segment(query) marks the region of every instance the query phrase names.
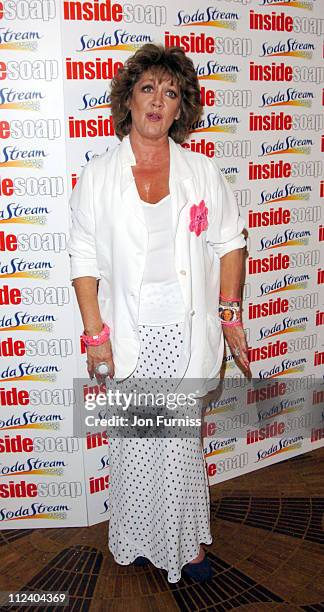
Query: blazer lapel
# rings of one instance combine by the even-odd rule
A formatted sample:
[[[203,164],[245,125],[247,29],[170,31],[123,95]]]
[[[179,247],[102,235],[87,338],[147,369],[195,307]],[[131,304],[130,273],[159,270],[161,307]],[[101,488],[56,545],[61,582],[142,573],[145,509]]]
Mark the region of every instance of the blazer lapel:
[[[169,187],[172,200],[172,224],[173,222],[174,235],[176,234],[179,218],[179,216],[183,208],[190,202],[194,203],[197,197],[191,169],[185,158],[185,154],[180,145],[178,145],[169,137],[170,151],[170,174]]]
[[[145,225],[145,221],[144,212],[138,197],[136,185],[132,170],[132,166],[136,166],[136,160],[130,143],[129,136],[125,136],[119,146],[119,156],[121,167],[121,195],[124,203],[127,208],[131,208],[132,213],[139,221]]]

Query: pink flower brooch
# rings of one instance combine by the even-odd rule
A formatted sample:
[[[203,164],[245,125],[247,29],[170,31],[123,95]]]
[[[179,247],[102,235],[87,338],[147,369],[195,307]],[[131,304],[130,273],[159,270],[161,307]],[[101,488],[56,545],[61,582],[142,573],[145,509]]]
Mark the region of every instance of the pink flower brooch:
[[[190,209],[190,219],[189,230],[195,232],[198,238],[202,231],[207,230],[208,224],[207,216],[208,214],[208,209],[205,204],[204,199],[197,205],[193,204]]]

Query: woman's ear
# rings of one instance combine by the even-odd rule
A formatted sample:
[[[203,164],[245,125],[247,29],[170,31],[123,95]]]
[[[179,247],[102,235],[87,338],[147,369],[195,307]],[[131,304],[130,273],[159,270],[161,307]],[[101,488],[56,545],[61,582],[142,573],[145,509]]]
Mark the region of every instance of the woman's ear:
[[[126,99],[123,103],[125,107],[126,107],[128,112],[130,111],[131,101],[131,95],[129,94]]]

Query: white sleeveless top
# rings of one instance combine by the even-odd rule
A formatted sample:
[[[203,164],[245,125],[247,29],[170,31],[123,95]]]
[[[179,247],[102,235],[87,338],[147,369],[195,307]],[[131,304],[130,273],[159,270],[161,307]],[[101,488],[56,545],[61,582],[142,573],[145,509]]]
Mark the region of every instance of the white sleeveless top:
[[[174,265],[174,243],[172,230],[171,196],[168,195],[156,204],[149,204],[141,200],[144,211],[145,219],[148,232],[148,248],[140,294],[139,315],[139,325],[157,325],[170,324],[184,321],[185,313],[185,308],[181,290]]]

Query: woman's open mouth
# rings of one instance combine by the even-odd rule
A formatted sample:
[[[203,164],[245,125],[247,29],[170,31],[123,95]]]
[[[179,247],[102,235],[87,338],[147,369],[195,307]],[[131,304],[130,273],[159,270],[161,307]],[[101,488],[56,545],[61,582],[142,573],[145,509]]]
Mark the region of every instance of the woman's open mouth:
[[[152,121],[160,121],[162,117],[163,116],[157,113],[147,113],[147,118]]]

